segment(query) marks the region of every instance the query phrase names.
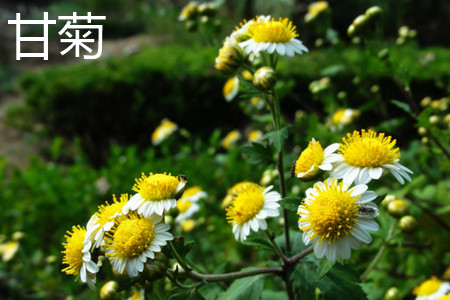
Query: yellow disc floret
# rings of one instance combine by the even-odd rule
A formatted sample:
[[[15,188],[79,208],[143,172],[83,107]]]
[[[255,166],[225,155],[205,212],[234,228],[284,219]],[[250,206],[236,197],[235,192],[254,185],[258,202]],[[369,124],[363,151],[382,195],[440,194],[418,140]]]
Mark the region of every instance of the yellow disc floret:
[[[147,201],[158,201],[172,199],[176,198],[176,191],[179,183],[178,179],[170,174],[155,174],[151,173],[148,177],[143,173],[141,178],[136,179],[136,183],[133,188],[133,190],[139,193],[141,197]]]
[[[366,131],[361,129],[361,135],[359,131],[354,131],[353,134],[347,134],[347,138],[343,138],[339,150],[344,159],[349,165],[363,168],[364,167],[380,167],[386,164],[392,164],[400,158],[399,148],[395,147],[396,139],[392,140],[391,136],[385,137],[384,133],[377,134],[377,133],[371,130]]]
[[[283,19],[280,18],[277,22],[273,17],[271,20],[265,21],[262,19],[258,20],[258,17],[256,21],[248,26],[248,35],[256,42],[283,43],[287,43],[292,39],[298,37],[298,35],[296,32],[296,27],[287,18]]]
[[[97,218],[98,216],[97,223],[102,227],[107,223],[113,221],[113,217],[117,214],[122,212],[122,209],[125,204],[128,200],[130,195],[126,194],[121,194],[119,202],[117,199],[115,195],[113,195],[113,203],[111,204],[106,203],[98,207],[99,209],[97,213],[96,212]]]
[[[324,151],[319,141],[310,141],[308,147],[303,151],[298,159],[295,164],[295,174],[302,173],[306,173],[314,166],[315,169],[318,169],[319,165],[323,162],[324,158]]]
[[[64,255],[63,260],[63,264],[69,265],[61,271],[65,273],[71,275],[79,275],[82,266],[83,260],[83,255],[82,251],[84,246],[83,244],[86,232],[86,230],[79,226],[72,226],[72,232],[67,231],[67,235],[65,235],[66,243],[61,244],[66,248],[62,252]]]
[[[303,232],[312,229],[314,233],[310,238],[313,239],[316,235],[321,240],[325,240],[329,243],[334,243],[340,238],[349,235],[357,220],[357,209],[359,205],[356,202],[360,196],[352,197],[350,192],[344,187],[342,182],[338,184],[334,178],[331,182],[324,181],[325,187],[315,186],[319,194],[309,204],[305,202],[305,210],[309,212],[307,216],[302,218],[300,222],[307,222],[310,224],[300,228]]]
[[[112,250],[110,259],[119,258],[126,259],[130,259],[138,256],[147,250],[155,236],[154,227],[150,219],[144,218],[138,215],[131,214],[127,220],[116,221],[118,226],[113,228],[108,240],[106,244],[106,248]]]
[[[434,293],[438,290],[442,283],[443,282],[434,276],[424,282],[419,286],[414,288],[413,293],[417,296],[425,296],[430,295]]]
[[[234,197],[229,207],[226,209],[227,211],[226,215],[229,223],[235,224],[242,225],[254,217],[260,212],[264,205],[264,201],[263,188],[255,184],[249,186],[244,190]]]

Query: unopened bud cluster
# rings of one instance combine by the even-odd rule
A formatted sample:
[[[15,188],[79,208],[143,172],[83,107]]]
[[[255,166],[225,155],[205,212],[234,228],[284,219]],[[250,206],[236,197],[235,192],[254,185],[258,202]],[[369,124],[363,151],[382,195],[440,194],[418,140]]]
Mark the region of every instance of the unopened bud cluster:
[[[347,32],[350,37],[354,37],[360,35],[367,29],[372,25],[374,24],[376,20],[378,20],[382,13],[382,9],[378,6],[373,6],[366,10],[365,14],[357,16],[349,27],[347,31]]]

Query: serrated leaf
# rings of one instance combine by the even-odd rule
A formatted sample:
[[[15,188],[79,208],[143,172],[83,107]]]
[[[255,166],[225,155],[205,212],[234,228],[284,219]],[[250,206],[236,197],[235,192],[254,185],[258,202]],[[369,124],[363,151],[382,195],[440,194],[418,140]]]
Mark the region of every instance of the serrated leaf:
[[[205,300],[205,299],[196,289],[186,290],[181,289],[177,288],[174,288],[170,290],[170,294],[168,298],[168,300]]]
[[[274,251],[273,245],[270,242],[263,238],[258,236],[249,236],[244,242],[243,240],[243,244],[249,246],[259,247],[262,249],[268,250],[270,251]]]
[[[267,133],[263,136],[263,139],[268,139],[269,143],[274,146],[275,150],[279,153],[281,151],[284,145],[285,141],[288,137],[288,129],[293,126],[288,124],[279,130],[272,131]]]
[[[185,239],[181,237],[182,238],[177,238],[172,242],[174,247],[183,260],[184,259],[188,253],[192,248],[194,244],[194,241],[185,241]]]
[[[278,202],[281,206],[289,211],[293,212],[297,212],[298,210],[298,206],[299,206],[301,202],[301,198],[299,197],[286,197],[284,198]]]
[[[259,300],[263,291],[265,275],[259,275],[255,276],[249,277],[239,279],[234,281],[224,294],[221,295],[217,300]],[[246,270],[251,269],[250,267]]]
[[[355,271],[350,267],[346,265],[335,264],[331,270],[323,277],[317,282],[317,286],[319,287],[326,299],[368,299],[360,284],[359,279],[356,275]]]
[[[319,264],[318,268],[317,269],[317,276],[319,279],[321,278],[330,271],[334,264],[326,259],[322,259]]]
[[[414,114],[412,114],[410,106],[408,104],[401,101],[395,100],[391,100],[391,103],[398,107],[407,113],[412,116]]]
[[[296,265],[295,269],[292,273],[290,279],[292,283],[293,292],[294,292],[295,299],[315,299],[315,287],[314,283],[316,278],[315,269],[315,265],[310,262],[303,262]]]
[[[250,145],[241,147],[242,152],[248,157],[248,163],[253,164],[261,166],[261,168],[264,168],[273,163],[274,163],[273,156],[272,152],[270,148],[259,143],[253,143]]]

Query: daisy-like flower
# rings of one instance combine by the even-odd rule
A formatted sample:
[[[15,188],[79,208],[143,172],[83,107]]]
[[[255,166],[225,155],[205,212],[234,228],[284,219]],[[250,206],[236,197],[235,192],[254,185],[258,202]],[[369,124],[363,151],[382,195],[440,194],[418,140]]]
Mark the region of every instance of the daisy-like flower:
[[[190,218],[193,214],[199,210],[199,206],[197,203],[200,199],[204,198],[208,195],[198,186],[196,186],[186,189],[182,197],[178,201],[176,205],[179,211],[179,215],[175,218],[175,222],[179,223],[185,220]]]
[[[246,54],[253,53],[258,53],[261,51],[265,51],[270,54],[274,53],[275,51],[280,55],[286,55],[292,57],[296,53],[301,54],[308,51],[301,41],[297,39],[298,35],[296,31],[296,27],[287,18],[283,19],[280,18],[278,21],[274,19],[259,18],[248,24],[247,34],[250,38],[238,45],[244,50]]]
[[[228,133],[225,137],[222,142],[222,146],[226,149],[228,150],[232,148],[241,137],[241,135],[239,131],[237,130],[232,130],[232,131]]]
[[[136,179],[136,183],[133,187],[133,190],[137,192],[123,207],[122,211],[126,215],[130,210],[135,211],[147,218],[151,216],[154,213],[162,215],[164,211],[167,211],[176,206],[177,200],[181,195],[187,182],[184,175],[179,175],[179,179],[166,173],[162,174],[161,173],[155,174],[151,173],[148,177],[142,172],[142,178]]]
[[[94,244],[93,246],[97,248],[103,244],[104,240],[103,240],[105,232],[109,231],[114,224],[114,219],[117,217],[122,215],[123,206],[126,204],[129,198],[129,194],[121,194],[119,202],[114,194],[113,196],[113,203],[111,204],[106,203],[98,207],[99,210],[91,217],[86,227],[87,231],[86,235],[86,239],[92,240]]]
[[[238,44],[241,42],[248,40],[250,37],[248,34],[248,28],[254,23],[260,21],[269,21],[271,18],[271,16],[257,16],[256,19],[253,19],[249,21],[244,20],[240,25],[240,26],[235,28],[235,29],[230,36],[226,39],[225,43],[234,44]]]
[[[143,271],[147,258],[154,259],[156,253],[161,251],[161,246],[165,246],[168,240],[172,240],[173,236],[168,232],[170,226],[161,222],[162,217],[155,214],[147,218],[137,214],[131,213],[124,218],[120,218],[115,220],[116,225],[106,234],[105,243],[105,251],[106,255],[110,260],[115,271],[121,274],[126,270],[130,277],[136,277],[138,273]]]
[[[223,95],[227,102],[229,102],[234,99],[237,95],[239,91],[239,80],[237,76],[230,78],[226,81],[226,82],[223,88]]]
[[[85,239],[86,229],[79,226],[72,226],[72,232],[67,231],[67,235],[65,235],[66,243],[63,243],[64,249],[62,252],[64,255],[63,260],[63,264],[69,265],[61,271],[66,273],[66,274],[79,276],[82,282],[86,283],[90,288],[95,290],[96,274],[99,270],[98,266],[91,260],[91,255],[90,250],[92,245],[91,241]]]
[[[2,256],[2,260],[5,262],[7,262],[13,259],[18,251],[19,249],[19,245],[20,245],[18,241],[10,241],[0,245],[0,255]]]
[[[240,192],[244,190],[249,186],[253,185],[257,186],[257,184],[247,181],[243,181],[238,183],[237,183],[227,190],[227,194],[226,195],[222,201],[221,207],[224,208],[228,207],[233,199],[233,197],[236,197]]]
[[[320,143],[313,138],[309,143],[308,147],[302,152],[297,160],[293,163],[291,171],[291,176],[294,177],[294,176],[300,179],[305,181],[314,179],[318,175],[323,171],[328,171],[332,170],[332,164],[340,160],[340,156],[334,152],[339,148],[339,144],[337,143],[331,145],[324,149],[322,147]]]
[[[369,243],[373,240],[367,231],[378,231],[379,225],[371,219],[379,215],[377,206],[371,202],[377,197],[374,191],[367,191],[367,185],[357,185],[350,189],[344,184],[334,179],[329,179],[323,182],[318,182],[311,188],[306,191],[306,197],[298,209],[298,213],[300,216],[298,223],[300,230],[303,231],[303,241],[305,245],[312,244],[316,257],[321,258],[325,257],[332,262],[336,261],[337,256],[347,259],[350,258],[351,249],[359,249],[362,243]]]
[[[351,123],[355,120],[355,118],[359,117],[360,113],[359,110],[347,108],[347,109],[342,108],[340,109],[339,109],[333,114],[331,119],[332,123],[332,129],[336,128],[341,129],[342,127]]]
[[[236,240],[244,241],[250,233],[250,229],[256,232],[260,229],[265,230],[267,229],[267,223],[265,219],[268,217],[275,217],[279,215],[278,207],[280,206],[277,202],[281,199],[281,195],[275,191],[270,191],[274,186],[270,186],[265,189],[257,184],[250,185],[247,185],[238,195],[234,197],[230,205],[226,209],[226,214],[228,222],[233,225],[233,231]]]
[[[384,133],[378,134],[371,130],[366,131],[364,129],[360,132],[355,130],[352,134],[347,134],[347,138],[343,138],[338,151],[341,157],[336,166],[331,172],[331,176],[338,179],[343,178],[344,183],[350,185],[353,181],[357,184],[365,184],[369,182],[373,179],[379,179],[385,169],[388,169],[401,184],[404,184],[405,180],[412,181],[408,173],[413,174],[413,172],[399,163],[400,157],[399,147],[395,147],[396,139],[392,140],[391,136],[385,137]]]
[[[263,134],[260,130],[252,130],[247,136],[248,141],[251,142],[256,142],[260,140],[262,138]]]
[[[418,286],[413,289],[413,294],[417,296],[415,300],[435,300],[446,299],[442,297],[450,295],[450,283],[448,282],[442,281],[434,276],[422,283]]]
[[[329,6],[327,1],[317,1],[319,2],[314,2],[309,5],[308,8],[308,12],[305,16],[305,22],[307,22],[307,23],[313,20],[317,17],[323,12],[328,10]]]
[[[163,119],[160,124],[154,131],[152,134],[151,138],[153,146],[154,145],[158,145],[176,131],[178,128],[177,124],[174,123],[167,119]]]

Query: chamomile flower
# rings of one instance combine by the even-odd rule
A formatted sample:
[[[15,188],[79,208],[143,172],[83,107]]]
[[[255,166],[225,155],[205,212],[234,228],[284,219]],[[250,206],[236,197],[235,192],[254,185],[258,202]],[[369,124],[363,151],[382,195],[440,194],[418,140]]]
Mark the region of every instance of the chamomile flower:
[[[305,16],[305,22],[307,22],[307,23],[313,20],[319,16],[322,13],[328,10],[329,7],[328,2],[324,1],[317,1],[319,2],[314,2],[309,5],[308,8],[308,12]]]
[[[240,43],[239,46],[244,50],[246,54],[253,53],[258,53],[261,51],[265,51],[270,54],[274,53],[275,51],[280,55],[294,56],[295,53],[301,54],[308,51],[301,41],[297,39],[298,35],[296,31],[296,27],[287,18],[283,19],[280,18],[278,21],[273,18],[269,19],[263,18],[259,18],[248,24],[247,34],[250,38],[247,40]]]
[[[359,110],[355,109],[345,108],[341,108],[336,111],[332,116],[331,121],[332,121],[332,125],[331,129],[333,130],[337,129],[341,129],[346,125],[347,125],[353,122],[360,114]]]
[[[236,197],[241,191],[245,190],[248,186],[252,186],[253,185],[257,186],[257,184],[247,181],[243,181],[237,183],[227,190],[227,194],[226,195],[222,201],[221,207],[224,208],[228,207],[231,203],[233,199],[233,197]]]
[[[63,264],[69,265],[61,271],[66,273],[66,274],[79,276],[82,282],[85,282],[91,289],[95,289],[96,274],[99,270],[98,266],[91,260],[91,255],[90,251],[92,243],[91,241],[85,239],[86,229],[79,226],[72,226],[72,232],[67,231],[67,235],[65,235],[66,243],[63,243],[64,249],[62,252],[64,255],[63,260]]]
[[[0,255],[2,256],[2,260],[5,262],[7,262],[13,259],[17,253],[19,249],[19,245],[20,245],[18,241],[13,240],[0,245]]]
[[[229,223],[233,225],[233,231],[236,240],[244,241],[250,233],[250,229],[255,232],[260,229],[265,230],[267,229],[267,223],[265,219],[268,217],[275,217],[279,215],[278,207],[279,207],[278,201],[281,200],[281,195],[275,191],[270,191],[274,186],[270,186],[264,189],[264,188],[256,184],[248,185],[238,194],[233,199],[230,205],[226,209],[226,215]]]
[[[364,129],[360,132],[355,130],[352,135],[347,133],[347,138],[343,138],[338,151],[341,158],[336,166],[331,172],[331,176],[338,179],[343,178],[344,183],[348,185],[354,182],[357,184],[365,184],[369,182],[373,179],[379,179],[385,169],[388,169],[401,184],[404,184],[405,180],[412,181],[408,173],[413,174],[413,172],[399,163],[400,157],[399,147],[395,147],[396,140],[392,140],[391,136],[385,137],[384,133],[378,134],[371,130],[366,131]]]
[[[252,130],[247,136],[248,141],[251,142],[256,142],[260,140],[263,136],[263,133],[259,130]]]
[[[350,258],[351,249],[359,249],[362,243],[370,243],[372,239],[368,231],[378,231],[379,225],[371,219],[379,215],[378,208],[371,201],[377,197],[374,191],[367,191],[367,185],[357,185],[350,189],[347,185],[334,179],[329,179],[323,182],[317,182],[313,187],[306,190],[306,197],[298,209],[298,213],[300,216],[298,223],[300,230],[303,231],[303,242],[307,245],[312,244],[316,257],[321,258],[325,257],[332,262],[336,261],[337,256],[347,259]]]
[[[417,296],[415,300],[435,300],[440,299],[445,296],[450,294],[450,283],[448,282],[442,281],[434,276],[422,283],[418,286],[413,289],[413,294]]]
[[[322,147],[320,143],[313,138],[309,143],[308,147],[301,153],[299,157],[292,166],[291,173],[292,177],[296,177],[302,180],[310,180],[314,178],[323,171],[330,171],[332,168],[332,163],[334,163],[340,159],[340,156],[334,152],[339,148],[339,144],[337,143],[331,145],[324,149]]]
[[[168,240],[172,240],[173,236],[168,232],[170,226],[161,222],[162,217],[155,214],[147,218],[137,214],[131,213],[124,218],[115,219],[115,226],[106,234],[105,243],[105,252],[116,272],[122,274],[125,269],[130,277],[136,277],[138,273],[143,271],[147,258],[154,259],[156,253],[161,251],[161,246],[165,246]]]
[[[178,128],[177,124],[174,123],[167,119],[163,119],[160,124],[154,131],[152,134],[151,138],[153,146],[154,145],[158,145],[176,131]]]
[[[141,178],[136,179],[136,183],[132,189],[137,192],[124,206],[122,210],[125,215],[130,211],[135,211],[147,218],[151,216],[154,213],[162,215],[164,211],[167,211],[176,206],[177,200],[181,195],[187,182],[182,176],[179,176],[180,180],[178,178],[165,173],[163,174],[160,173],[156,174],[151,173],[148,177],[143,173]]]
[[[229,102],[234,99],[237,95],[239,91],[239,80],[237,76],[236,76],[229,78],[226,82],[223,88],[223,95],[227,102]]]
[[[128,194],[121,194],[119,202],[114,194],[113,196],[113,203],[111,204],[106,203],[98,207],[99,209],[91,218],[88,223],[86,227],[87,229],[86,238],[92,240],[94,244],[93,246],[97,248],[103,244],[104,240],[103,240],[105,232],[109,231],[114,224],[114,219],[117,217],[122,215],[123,206],[128,202],[129,196]]]
[[[244,22],[239,24],[241,25],[235,29],[230,36],[226,39],[225,43],[234,44],[238,44],[241,42],[248,40],[250,37],[248,33],[249,26],[256,22],[261,21],[269,21],[271,18],[271,16],[259,16],[254,19],[248,21],[244,20]]]
[[[222,146],[226,149],[228,150],[232,148],[241,137],[241,135],[239,131],[237,130],[232,130],[232,131],[228,133],[225,137],[222,142]]]
[[[175,218],[175,222],[179,223],[185,220],[190,218],[193,214],[199,210],[199,206],[197,203],[200,199],[204,198],[208,195],[203,191],[199,188],[201,187],[196,186],[186,189],[182,197],[178,201],[176,205],[180,214]]]

